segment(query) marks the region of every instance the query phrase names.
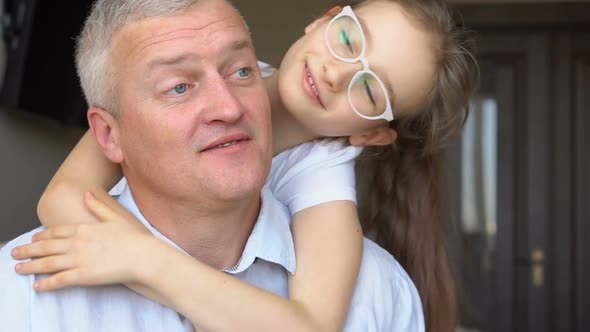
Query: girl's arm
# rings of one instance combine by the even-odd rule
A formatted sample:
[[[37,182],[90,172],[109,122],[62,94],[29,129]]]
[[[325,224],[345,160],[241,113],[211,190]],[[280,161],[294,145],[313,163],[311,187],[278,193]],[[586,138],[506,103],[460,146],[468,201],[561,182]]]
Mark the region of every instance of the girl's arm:
[[[37,213],[41,223],[45,226],[49,226],[61,224],[84,223],[98,220],[86,209],[82,200],[83,194],[93,188],[99,187],[109,191],[122,177],[121,168],[105,157],[89,130],[87,131],[60,167],[45,190],[38,204]]]
[[[89,225],[64,225],[48,229],[35,236],[33,244],[19,248],[14,258],[45,257],[19,265],[17,272],[22,274],[41,273],[56,273],[52,277],[41,280],[36,286],[38,290],[48,290],[70,286],[91,285],[122,282],[144,295],[173,308],[191,320],[196,328],[212,331],[232,331],[237,326],[246,331],[276,330],[287,331],[337,331],[342,329],[361,258],[362,238],[354,204],[346,201],[326,203],[303,210],[295,215],[293,228],[298,262],[297,274],[289,282],[290,300],[252,286],[224,273],[218,271],[173,248],[152,236],[128,212],[109,197],[97,192],[100,200],[87,197],[88,208],[103,222]]]
[[[318,331],[342,331],[360,268],[363,248],[363,236],[361,226],[358,218],[356,205],[351,201],[343,201],[328,202],[304,209],[293,216],[291,229],[294,237],[297,263],[296,273],[289,281],[290,300],[299,305],[316,324]]]

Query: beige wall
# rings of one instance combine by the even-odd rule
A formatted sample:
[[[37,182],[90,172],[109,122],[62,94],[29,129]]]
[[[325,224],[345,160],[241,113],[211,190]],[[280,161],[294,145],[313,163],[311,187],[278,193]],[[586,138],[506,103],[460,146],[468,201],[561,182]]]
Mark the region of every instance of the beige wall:
[[[10,239],[23,232],[37,227],[39,223],[36,214],[36,203],[49,180],[67,154],[73,147],[83,132],[79,129],[65,128],[52,121],[22,112],[11,112],[0,108],[0,184],[3,188],[0,192],[0,242]]]
[[[233,3],[238,7],[248,23],[250,28],[259,59],[277,66],[289,46],[303,34],[305,26],[323,13],[334,2],[326,0],[306,0],[288,1],[266,0],[234,0]]]
[[[250,27],[255,46],[260,60],[278,66],[283,55],[291,44],[303,34],[305,26],[330,8],[336,1],[328,0],[233,0],[232,2],[237,6],[245,17]],[[450,0],[451,3],[463,4],[476,3],[496,4],[503,3],[529,3],[590,2],[590,0]]]

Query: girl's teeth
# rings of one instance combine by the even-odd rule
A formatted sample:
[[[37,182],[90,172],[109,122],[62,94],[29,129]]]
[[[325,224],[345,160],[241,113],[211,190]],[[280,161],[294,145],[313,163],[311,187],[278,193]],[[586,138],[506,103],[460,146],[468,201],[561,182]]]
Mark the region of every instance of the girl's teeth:
[[[309,72],[309,68],[306,67],[307,74],[308,78],[308,82],[309,82],[315,95],[319,97],[319,92],[318,92],[314,82],[311,76],[311,73]]]

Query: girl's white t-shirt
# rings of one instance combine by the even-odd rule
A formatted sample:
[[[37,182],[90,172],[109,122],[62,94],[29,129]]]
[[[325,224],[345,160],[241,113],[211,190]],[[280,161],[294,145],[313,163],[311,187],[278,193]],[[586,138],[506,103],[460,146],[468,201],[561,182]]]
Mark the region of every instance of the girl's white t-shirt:
[[[361,152],[362,148],[350,146],[345,138],[325,138],[304,143],[283,152],[273,158],[271,169],[266,185],[273,193],[278,200],[288,207],[292,215],[306,208],[331,201],[348,200],[356,203],[355,176],[354,171],[354,160]]]

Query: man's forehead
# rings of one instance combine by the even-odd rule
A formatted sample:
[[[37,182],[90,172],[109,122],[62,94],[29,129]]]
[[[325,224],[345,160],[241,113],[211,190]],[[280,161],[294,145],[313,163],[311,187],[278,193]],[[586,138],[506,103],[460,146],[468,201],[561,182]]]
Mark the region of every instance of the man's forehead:
[[[115,48],[121,47],[128,52],[134,52],[158,43],[181,38],[197,38],[202,40],[203,44],[213,42],[221,38],[226,38],[240,40],[250,40],[249,34],[243,21],[236,10],[224,0],[207,0],[203,2],[212,4],[206,5],[199,2],[188,10],[169,16],[149,17],[123,26],[115,36],[113,44]]]
[[[201,0],[182,13],[178,13],[191,15],[194,17],[199,17],[198,24],[204,25],[208,25],[214,22],[233,21],[241,23],[248,31],[247,26],[243,20],[241,15],[237,9],[227,0]]]
[[[241,17],[235,8],[225,1],[221,0],[208,0],[204,1],[199,1],[187,9],[168,15],[148,17],[142,18],[125,26],[135,26],[149,25],[155,22],[164,26],[173,25],[179,25],[183,24],[198,29],[203,29],[216,24],[233,24],[242,23]]]

